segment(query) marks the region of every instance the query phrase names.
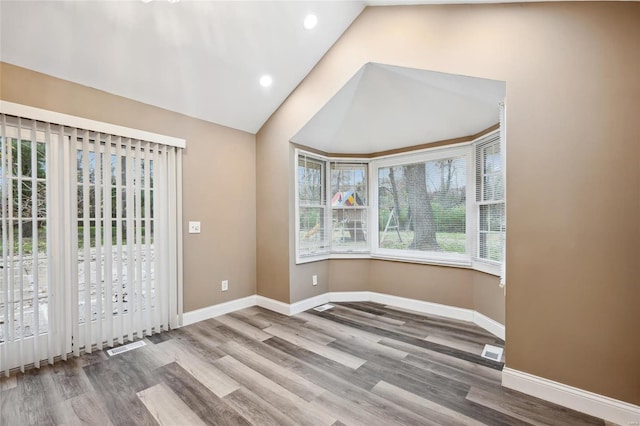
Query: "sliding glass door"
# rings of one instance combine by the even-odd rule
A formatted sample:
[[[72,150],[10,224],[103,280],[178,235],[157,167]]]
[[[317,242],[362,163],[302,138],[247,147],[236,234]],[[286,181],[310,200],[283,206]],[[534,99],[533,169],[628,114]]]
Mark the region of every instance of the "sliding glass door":
[[[2,206],[2,258],[0,278],[0,373],[33,364],[38,367],[40,361],[85,352],[140,338],[175,326],[177,313],[178,193],[180,150],[173,147],[142,140],[46,123],[0,114],[2,121],[0,160],[0,182]]]
[[[47,202],[48,193],[47,180],[47,144],[37,134],[36,129],[23,126],[18,122],[18,127],[9,127],[4,123],[0,145],[0,193],[2,217],[0,249],[2,256],[0,267],[0,343],[4,344],[1,356],[9,361],[20,357],[34,362],[46,344],[39,337],[46,334],[49,330],[50,260]]]

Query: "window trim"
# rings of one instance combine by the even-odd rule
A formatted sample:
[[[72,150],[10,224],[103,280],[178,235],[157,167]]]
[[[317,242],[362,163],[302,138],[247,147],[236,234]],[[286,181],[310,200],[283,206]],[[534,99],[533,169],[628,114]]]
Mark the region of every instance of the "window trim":
[[[294,175],[295,199],[295,246],[296,264],[312,262],[320,260],[325,260],[331,252],[331,248],[328,239],[328,235],[326,227],[327,221],[327,194],[328,194],[326,181],[327,167],[327,162],[326,157],[307,152],[296,148],[295,153]],[[321,162],[322,176],[322,182],[324,194],[324,206],[312,205],[306,205],[303,207],[316,208],[322,208],[325,225],[323,231],[325,250],[310,253],[309,255],[303,255],[300,250],[300,208],[299,185],[298,173],[299,161],[301,155],[314,160]]]
[[[469,148],[474,142],[467,142],[457,144],[406,153],[373,159],[370,163],[370,188],[373,192],[369,222],[377,225],[379,204],[378,192],[378,170],[382,168],[433,161],[444,158],[457,157],[465,158],[466,164],[466,181],[465,226],[466,254],[431,252],[424,252],[409,250],[384,249],[379,247],[379,231],[368,231],[372,234],[371,243],[371,253],[372,257],[390,260],[398,259],[406,261],[450,266],[471,267],[471,255],[474,249],[474,242],[470,235],[475,235],[474,228],[473,206],[474,200],[469,197],[470,192],[475,194],[475,177],[473,173],[473,159]]]
[[[295,200],[295,256],[297,265],[319,261],[334,259],[374,259],[470,269],[497,276],[501,275],[503,261],[499,262],[478,258],[479,242],[479,203],[476,199],[476,146],[483,141],[499,134],[499,128],[470,141],[435,147],[384,155],[372,158],[328,156],[314,153],[301,148],[295,148],[294,160],[296,173],[294,174]],[[466,183],[467,187],[466,208],[466,232],[467,252],[464,254],[429,252],[425,255],[418,251],[377,249],[379,236],[377,228],[378,218],[378,169],[382,167],[398,166],[439,159],[448,156],[461,156],[466,158]],[[325,217],[325,237],[328,251],[316,256],[299,256],[299,202],[297,168],[298,159],[301,154],[325,162],[325,216],[330,216],[333,209],[331,205],[330,171],[332,163],[358,163],[367,164],[368,209],[367,240],[367,249],[355,251],[332,250],[332,241],[329,237],[332,231],[332,224],[329,217]]]
[[[503,204],[505,207],[505,216],[506,214],[506,186],[503,190],[503,196],[502,200],[490,200],[486,201],[477,199],[478,192],[475,192],[474,203],[474,213],[476,225],[475,247],[472,257],[472,267],[476,270],[493,275],[502,276],[502,266],[505,260],[501,262],[479,257],[480,243],[480,209],[482,205],[495,204]],[[500,129],[496,129],[477,138],[473,142],[473,152],[474,170],[478,163],[478,148],[480,145],[497,143],[501,150],[501,171],[503,175],[503,184],[506,184],[505,163],[504,159],[503,146],[500,140]],[[478,175],[482,181],[483,176],[484,176],[481,169]],[[482,187],[479,187],[480,193],[482,195]],[[478,173],[477,169],[473,172]],[[504,239],[504,230],[502,236]],[[473,175],[475,180],[476,174]],[[503,240],[502,244],[506,244]]]
[[[329,210],[329,220],[331,225],[329,243],[330,250],[329,251],[331,255],[354,255],[369,254],[371,250],[370,227],[371,197],[370,168],[370,159],[340,158],[331,158],[327,160],[327,202]],[[358,164],[364,166],[366,174],[366,182],[367,202],[366,206],[352,207],[343,207],[340,209],[349,210],[365,210],[367,221],[367,237],[366,244],[363,248],[347,250],[333,250],[333,218],[332,214],[334,210],[338,210],[341,208],[334,208],[331,204],[332,195],[331,184],[331,164]]]

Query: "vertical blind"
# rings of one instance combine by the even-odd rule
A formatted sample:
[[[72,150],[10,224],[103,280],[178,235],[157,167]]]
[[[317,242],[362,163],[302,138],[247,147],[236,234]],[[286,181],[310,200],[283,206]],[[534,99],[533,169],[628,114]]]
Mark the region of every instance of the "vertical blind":
[[[57,356],[62,358],[138,339],[177,325],[180,242],[177,224],[180,219],[181,148],[160,143],[28,119],[0,113],[0,198],[2,202],[2,257],[0,280],[0,371],[8,375],[10,370],[32,364],[38,368],[41,360],[52,363]]]

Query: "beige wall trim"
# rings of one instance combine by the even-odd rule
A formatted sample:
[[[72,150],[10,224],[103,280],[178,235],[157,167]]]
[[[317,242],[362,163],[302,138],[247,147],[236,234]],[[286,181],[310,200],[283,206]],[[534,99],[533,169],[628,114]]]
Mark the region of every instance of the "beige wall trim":
[[[184,313],[183,316],[182,325],[184,326],[220,316],[239,310],[256,305],[256,295],[253,295],[214,305]]]
[[[415,145],[388,150],[369,153],[356,154],[350,153],[330,153],[311,147],[291,142],[294,147],[311,153],[335,159],[339,158],[350,159],[348,158],[371,159],[392,155],[435,148],[450,145],[471,142],[491,132],[499,129],[499,123],[497,123],[475,134],[449,139],[436,141]]]
[[[640,406],[621,401],[574,387],[506,367],[502,371],[502,385],[506,387],[594,416],[622,425],[640,425]]]

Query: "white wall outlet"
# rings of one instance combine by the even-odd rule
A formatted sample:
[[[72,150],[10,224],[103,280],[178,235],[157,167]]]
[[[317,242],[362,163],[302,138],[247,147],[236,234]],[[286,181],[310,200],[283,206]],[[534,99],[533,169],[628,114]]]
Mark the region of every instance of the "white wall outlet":
[[[317,275],[313,275],[312,278],[312,285],[315,286],[318,284],[318,279]]]
[[[228,289],[228,284],[229,284],[228,280],[223,280],[221,283],[221,291],[227,291]]]
[[[192,234],[196,234],[201,232],[201,225],[200,221],[189,221],[189,233]]]

